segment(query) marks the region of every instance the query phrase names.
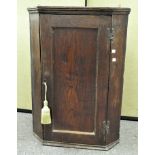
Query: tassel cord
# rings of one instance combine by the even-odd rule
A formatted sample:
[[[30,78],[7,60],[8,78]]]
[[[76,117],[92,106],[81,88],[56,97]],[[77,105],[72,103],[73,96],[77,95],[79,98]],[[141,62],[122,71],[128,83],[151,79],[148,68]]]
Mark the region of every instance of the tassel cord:
[[[44,98],[46,102],[47,100],[47,86],[46,82],[43,82],[43,83],[45,87],[45,95]]]
[[[47,86],[46,82],[43,82],[43,83],[45,86],[45,93],[44,106],[48,106],[47,95]]]

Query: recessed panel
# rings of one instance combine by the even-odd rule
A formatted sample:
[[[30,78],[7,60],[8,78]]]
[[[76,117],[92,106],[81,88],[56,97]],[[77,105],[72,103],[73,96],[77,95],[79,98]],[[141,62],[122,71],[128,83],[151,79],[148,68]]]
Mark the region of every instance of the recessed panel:
[[[53,28],[54,35],[53,42],[53,55],[54,63],[53,67],[54,75],[54,89],[53,112],[53,130],[58,131],[63,131],[67,132],[74,131],[81,133],[86,132],[93,132],[95,127],[95,112],[96,96],[95,98],[96,90],[96,68],[97,38],[97,29],[92,28],[86,29],[88,28]]]

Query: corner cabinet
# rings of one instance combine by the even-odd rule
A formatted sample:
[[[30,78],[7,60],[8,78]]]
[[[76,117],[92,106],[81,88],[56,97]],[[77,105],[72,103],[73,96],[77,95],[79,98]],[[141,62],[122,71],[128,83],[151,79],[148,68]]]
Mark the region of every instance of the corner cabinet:
[[[96,149],[107,150],[119,142],[119,133],[123,83],[123,79],[126,44],[126,38],[129,8],[101,8],[79,7],[48,7],[41,6],[34,8],[29,8],[30,26],[31,60],[32,95],[33,127],[34,134],[38,136],[43,143],[43,144],[59,146]],[[46,82],[48,91],[47,92],[48,105],[51,111],[51,124],[45,125],[41,125],[41,110],[43,106],[44,96],[45,92],[43,82]]]

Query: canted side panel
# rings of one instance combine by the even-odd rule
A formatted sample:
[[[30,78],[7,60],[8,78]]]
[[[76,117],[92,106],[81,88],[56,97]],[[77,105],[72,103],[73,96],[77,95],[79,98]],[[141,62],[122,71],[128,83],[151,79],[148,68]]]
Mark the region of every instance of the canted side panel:
[[[110,122],[109,132],[107,135],[106,144],[108,144],[119,139],[120,120],[121,110],[122,100],[123,82],[124,66],[125,60],[126,40],[127,25],[128,21],[128,16],[126,15],[113,15],[112,18],[112,26],[114,29],[114,38],[111,42],[111,48],[110,68],[109,87],[108,106],[108,111],[107,120],[111,121]],[[116,53],[112,53],[112,49],[116,49]],[[114,57],[115,59],[116,57],[116,61],[112,61]]]
[[[32,103],[33,121],[33,130],[41,139],[42,137],[42,127],[40,121],[41,123],[41,69],[40,71],[41,66],[40,59],[41,61],[40,54],[40,47],[39,30],[39,15],[37,14],[30,14],[30,38],[31,56],[31,77],[32,99]]]
[[[54,38],[53,42],[54,50],[53,48],[54,56],[54,94],[53,119],[54,117],[53,124],[53,131],[58,130],[66,132],[72,131],[87,132],[94,132],[94,124],[96,120],[95,116],[96,99],[95,101],[96,83],[96,69],[96,65],[97,37],[97,29],[73,28],[56,28],[52,31],[54,31]]]

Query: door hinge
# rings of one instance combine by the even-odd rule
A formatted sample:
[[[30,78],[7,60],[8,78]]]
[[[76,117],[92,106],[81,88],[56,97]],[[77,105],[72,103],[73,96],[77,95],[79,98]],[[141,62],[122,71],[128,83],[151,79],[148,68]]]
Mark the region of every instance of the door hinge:
[[[110,121],[108,119],[107,121],[103,121],[103,129],[104,141],[106,139],[106,135],[108,135],[110,131]]]
[[[115,39],[114,38],[114,28],[107,28],[108,34],[108,38],[111,40]]]

